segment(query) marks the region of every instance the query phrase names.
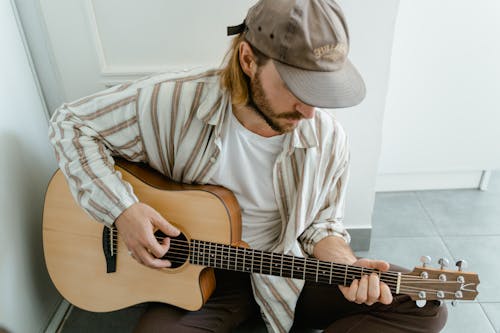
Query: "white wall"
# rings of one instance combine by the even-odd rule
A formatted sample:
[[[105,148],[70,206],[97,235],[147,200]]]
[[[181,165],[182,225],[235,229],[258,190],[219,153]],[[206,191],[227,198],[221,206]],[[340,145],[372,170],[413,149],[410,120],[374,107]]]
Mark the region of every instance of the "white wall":
[[[39,332],[44,329],[60,298],[50,282],[44,264],[41,237],[41,218],[44,194],[48,180],[55,167],[53,155],[47,141],[47,117],[31,71],[29,63],[16,22],[15,16],[9,1],[0,1],[0,66],[1,70],[0,83],[0,108],[2,115],[0,126],[0,289],[0,327],[14,333]]]
[[[377,190],[405,190],[435,188],[477,187],[483,170],[500,168],[500,98],[500,0],[481,0],[472,2],[464,0],[401,0],[395,33],[388,98],[383,127],[383,141]]]
[[[41,0],[40,4],[56,67],[65,91],[65,100],[71,100],[102,89],[107,85],[146,75],[152,72],[172,68],[192,67],[198,65],[219,66],[231,39],[224,33],[227,26],[241,23],[249,7],[255,0],[204,2],[189,0],[176,3],[152,0],[137,2],[124,2],[117,0],[93,1]],[[352,174],[347,202],[346,223],[350,228],[370,228],[376,175],[381,141],[381,127],[389,74],[390,55],[398,0],[388,0],[381,2],[369,2],[362,0],[342,0],[341,4],[345,11],[350,29],[352,42],[351,58],[365,78],[368,88],[367,98],[360,106],[335,112],[349,133],[352,144]],[[132,21],[137,24],[129,25],[122,23]]]

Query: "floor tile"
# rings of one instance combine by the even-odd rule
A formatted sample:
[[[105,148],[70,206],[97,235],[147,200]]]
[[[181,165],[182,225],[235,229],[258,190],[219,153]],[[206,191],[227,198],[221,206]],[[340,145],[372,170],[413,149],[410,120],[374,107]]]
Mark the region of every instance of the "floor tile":
[[[455,307],[448,306],[448,321],[441,333],[457,333],[461,332],[468,333],[496,333],[486,316],[479,303],[461,303]]]
[[[468,267],[466,271],[478,272],[480,280],[478,301],[483,302],[500,302],[500,279],[497,278],[500,276],[500,236],[475,236],[473,237],[444,237],[445,244],[447,245],[454,258],[458,258],[465,259],[468,263]]]
[[[484,311],[497,332],[500,332],[500,303],[482,303],[481,305]]]
[[[445,191],[424,191],[417,193],[417,197],[421,200],[423,206],[436,226],[439,233],[444,236],[464,235],[482,235],[495,234],[500,235],[500,223],[498,223],[500,212],[500,194],[492,191],[465,190]]]
[[[420,202],[414,192],[400,192],[396,193],[378,193],[376,196],[372,221],[372,234],[373,238],[381,237],[407,237],[434,236],[438,235],[436,229],[424,211]]]

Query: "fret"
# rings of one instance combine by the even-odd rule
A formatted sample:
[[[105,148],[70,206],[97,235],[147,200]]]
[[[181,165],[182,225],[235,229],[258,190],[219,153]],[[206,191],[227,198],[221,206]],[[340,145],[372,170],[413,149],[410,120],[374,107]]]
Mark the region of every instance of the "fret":
[[[199,265],[201,265],[200,260],[200,250],[199,241],[196,241],[195,244],[196,251],[197,263]]]
[[[189,263],[194,264],[194,260],[192,259],[194,259],[193,254],[194,256],[193,248],[193,244],[190,240],[188,244],[189,258]],[[173,243],[171,241],[170,245],[171,247]]]
[[[238,250],[236,247],[234,250],[234,270],[237,271],[238,269]]]
[[[201,257],[201,261],[203,266],[206,266],[206,244],[203,242],[199,242],[199,246],[201,246],[202,244],[203,248],[202,248],[200,253]]]
[[[217,264],[218,252],[218,244],[216,243],[212,243],[213,249],[213,251],[211,255],[212,261],[212,267],[217,268],[218,268]]]
[[[360,281],[363,276],[364,268],[364,267],[361,267],[360,277]]]
[[[253,272],[254,260],[254,255],[255,251],[256,250],[252,249],[252,253],[251,266],[251,270],[249,271]]]
[[[242,271],[246,271],[246,266],[245,262],[246,260],[246,248],[244,248],[243,261]]]
[[[218,254],[220,257],[220,264],[219,268],[223,268],[224,252],[224,246],[223,244],[219,244],[218,247],[220,247],[220,253],[218,250],[216,253],[216,258]]]
[[[223,257],[224,251],[224,246],[223,244],[219,244],[216,246],[217,250],[215,255],[216,257],[215,261],[216,259],[217,261],[217,256],[221,257],[220,258],[220,266],[217,268],[223,268],[223,261],[224,255]],[[220,249],[220,250],[218,249],[219,247]]]
[[[205,260],[204,251],[204,245],[201,241],[198,241],[198,258],[199,264],[205,266],[205,263],[204,258]],[[203,244],[203,248],[200,246]]]
[[[200,265],[200,255],[199,242],[197,241],[195,241],[195,248],[197,260],[197,264]]]
[[[304,260],[303,275],[303,280],[307,279],[306,278],[305,273],[306,275],[307,268],[307,264],[308,260],[306,259]]]
[[[209,244],[208,259],[208,266],[212,267],[211,266],[210,263],[211,257],[212,243],[207,243]]]
[[[220,259],[220,268],[223,268],[224,266],[224,250],[226,246],[223,244],[219,246],[221,247]]]
[[[191,246],[191,261],[193,264],[197,264],[195,257],[196,246],[196,242],[197,241],[193,240],[190,242]]]
[[[330,273],[329,280],[329,284],[332,284],[332,276],[333,266],[333,262],[330,262]]]
[[[291,273],[291,278],[293,278],[294,274],[294,258],[296,257],[292,256],[292,260]]]
[[[273,252],[271,252],[270,267],[270,269],[269,274],[272,275],[273,275],[273,264],[274,266],[273,257]]]
[[[279,276],[282,277],[283,275],[282,276],[283,267],[283,263],[284,253],[281,254],[281,259],[280,272]]]
[[[237,256],[238,260],[235,261],[235,270],[239,270],[239,266],[238,261],[243,265],[241,269],[243,272],[244,270],[244,255],[243,251],[244,249],[238,247],[237,250]],[[243,257],[243,261],[241,260]]]
[[[201,247],[202,243],[199,241],[197,241],[198,245],[197,244],[198,250],[198,262],[200,265],[204,265],[204,261],[203,250]]]
[[[230,265],[231,251],[231,246],[228,246],[227,262],[227,267],[228,271],[230,269]],[[237,260],[237,258],[235,255],[235,260]]]
[[[318,278],[319,266],[319,262],[321,261],[317,260],[317,264],[316,275],[316,282],[318,282]]]
[[[347,279],[348,265],[345,265],[345,271],[344,282],[344,286],[347,286]]]
[[[260,274],[262,274],[262,265],[264,262],[264,251],[260,251]]]
[[[196,241],[194,240],[190,242],[192,243],[190,244],[193,244],[193,248],[192,252],[193,256],[193,264],[198,265],[201,263],[197,262],[196,263],[195,253],[198,258],[198,261],[200,255],[196,249]]]

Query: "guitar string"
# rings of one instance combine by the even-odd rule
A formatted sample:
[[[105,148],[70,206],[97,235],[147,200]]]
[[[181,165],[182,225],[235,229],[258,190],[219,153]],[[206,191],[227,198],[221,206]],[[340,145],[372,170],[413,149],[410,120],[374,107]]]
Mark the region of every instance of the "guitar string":
[[[320,260],[318,267],[312,269],[306,264],[306,272],[304,273],[315,274],[321,270],[329,270],[341,272],[342,275],[345,275],[345,265],[333,263],[336,267],[332,270],[331,263],[321,262]],[[443,283],[443,281],[436,279],[424,279],[417,276],[401,274],[401,277],[408,281],[411,279],[421,282],[426,283],[434,283],[433,280],[439,283]],[[378,273],[379,271],[368,268],[364,268],[357,266],[351,266],[351,273],[368,273],[367,275],[373,272]],[[227,249],[234,249],[237,253],[233,253],[237,256],[240,254],[244,256],[250,254],[246,253],[240,253],[242,249],[245,250],[245,248],[231,247],[227,245],[223,244],[217,244],[220,246],[227,246],[226,250]],[[397,272],[385,271],[387,272],[379,272],[385,275],[384,278],[391,278],[390,274],[392,277],[397,279],[399,273]],[[228,253],[224,254],[223,249],[215,248],[214,251],[213,256],[223,255],[222,256],[228,255]],[[256,260],[261,260],[263,256],[271,257],[271,253],[262,252],[262,251],[257,255]],[[175,244],[171,246],[171,247],[168,253],[173,254],[171,250],[175,249],[186,250],[190,249],[189,245],[186,247],[174,247]],[[263,269],[272,269],[272,263],[262,262]],[[283,262],[288,261],[295,259],[290,256],[283,258]],[[316,259],[304,258],[295,258],[300,261],[303,260],[314,260]],[[203,248],[209,253],[210,248],[209,246],[208,250],[204,243],[202,244]],[[182,242],[189,243],[185,241],[174,240],[176,244]],[[224,261],[228,262],[229,260],[224,260],[221,256],[220,261]],[[450,281],[446,283],[456,283],[458,282]],[[298,265],[294,265],[299,269],[302,268]],[[291,266],[282,266],[285,268],[289,268]],[[314,265],[314,261],[308,263]],[[268,263],[271,266],[263,266]],[[212,260],[217,261],[217,257]],[[237,259],[236,257],[235,266],[237,263]],[[281,254],[277,254],[277,256],[281,256]],[[259,254],[262,256],[259,259]],[[180,254],[186,254],[181,252]],[[302,269],[302,273],[304,272]]]
[[[437,292],[441,290],[437,289],[426,289],[422,290],[422,288],[406,286],[405,286],[399,291],[402,293],[407,293],[412,292],[415,290],[417,292],[422,291],[433,292]],[[323,275],[323,276],[319,275],[317,281],[320,282],[325,282],[326,284],[327,277]],[[185,262],[184,260],[171,260],[172,262],[177,263],[181,263],[181,264]],[[456,284],[456,282],[444,282],[437,280],[438,283],[443,284],[448,283],[452,284]],[[345,279],[340,276],[333,277],[337,280],[344,281],[344,280]],[[391,283],[389,281],[388,286],[396,288],[397,284]],[[221,268],[228,267],[224,264],[226,263],[221,262]],[[214,261],[214,266],[217,267],[219,263],[215,262]],[[452,292],[443,292],[449,294],[455,294]],[[273,268],[271,267],[266,267],[266,270],[271,269]],[[422,281],[422,282],[426,283],[425,282],[429,283],[432,281]],[[244,267],[242,266],[243,271],[245,271]],[[171,258],[174,259],[178,259],[176,258]],[[172,254],[176,254],[178,253],[174,253]],[[236,270],[240,270],[238,269],[236,268]],[[344,283],[340,283],[338,284],[342,284]],[[185,253],[180,253],[183,254]]]
[[[338,272],[342,275],[345,275],[345,267],[346,265],[334,263],[333,264],[319,261],[319,265],[317,265],[316,259],[306,258],[293,258],[289,256],[283,258],[283,269],[287,270],[291,270],[291,266],[297,269],[303,268],[299,264],[304,264],[304,260],[312,260],[312,262],[306,263],[306,274],[315,274],[320,271],[326,271]],[[363,272],[369,274],[373,273],[378,273],[379,271],[368,268],[364,268],[356,266],[349,266],[351,275],[354,274]],[[214,253],[210,253],[217,258],[207,258],[203,261],[233,262],[223,258],[220,255],[224,256],[228,255],[214,249]],[[167,253],[167,254],[178,254],[182,255],[184,254],[188,255],[185,251],[191,249],[188,247],[180,247],[172,245]],[[399,273],[389,271],[385,272],[379,272],[387,278],[392,278],[397,279]],[[262,260],[262,268],[268,270],[273,267],[276,267],[271,262]],[[246,256],[240,248],[231,247],[231,249],[237,249],[240,253],[234,253],[236,256],[234,262],[235,266],[237,263],[238,255]],[[255,256],[255,260],[259,262],[255,265],[260,267],[260,263],[263,256],[259,255]],[[209,249],[205,247],[205,255],[208,255]],[[265,253],[263,255],[269,257],[263,259],[269,259],[271,255]],[[308,266],[316,265],[320,269],[308,267]],[[298,260],[297,264],[292,264],[292,260]],[[276,259],[280,258],[282,254],[277,254]],[[175,252],[172,250],[179,250],[182,252]],[[251,254],[246,253],[247,256]],[[300,272],[303,273],[304,269]]]
[[[400,294],[413,294],[418,295],[420,291],[424,291],[433,294],[431,293],[443,292],[443,294],[449,294],[455,296],[454,292],[445,291],[437,289],[424,289],[416,287],[404,286],[400,290]],[[345,285],[341,281],[345,282],[345,279],[340,276],[332,276],[329,280],[331,283],[332,278],[335,278],[335,284]],[[431,283],[435,284],[437,282],[441,284],[445,284],[448,283],[452,284],[456,284],[458,282],[448,281],[443,281],[437,280],[434,282],[427,280],[419,282],[427,283]],[[316,281],[326,283],[326,281],[321,281],[327,279],[327,277],[323,275],[317,275]],[[178,263],[182,264],[186,262],[185,260],[178,260],[178,258],[173,258],[169,260],[174,263]],[[396,291],[397,283],[386,282],[389,287],[393,287]],[[185,255],[185,252],[178,252],[170,251],[170,254],[176,255],[177,254]],[[220,264],[222,269],[226,265],[221,258]],[[267,267],[261,267],[264,268],[269,269],[269,272],[272,272],[272,265]],[[217,267],[217,261],[215,258],[214,261],[213,266]],[[208,258],[209,263],[207,264],[203,261],[205,265],[210,265],[210,258]],[[237,266],[235,263],[235,270],[239,271]],[[241,266],[244,272],[246,267]],[[292,272],[292,278],[295,278]],[[185,248],[181,248],[181,250],[185,250]],[[402,279],[406,281],[410,279]],[[381,273],[387,273],[386,271]],[[350,277],[354,278],[352,275]],[[172,248],[175,249],[175,247]]]
[[[224,248],[219,248],[216,246],[226,247],[226,251],[228,249],[235,249],[239,252],[243,249],[250,251],[252,251],[252,249],[237,247],[225,244],[217,243],[210,243],[213,244],[217,255],[224,255]],[[356,266],[348,265],[355,271],[363,271],[361,272],[372,270],[372,272],[378,272],[378,270]],[[271,258],[275,255],[278,256],[283,255],[278,253],[270,254],[272,253],[260,250],[254,250],[258,251],[268,257],[267,259]],[[191,249],[190,241],[181,240],[173,239],[174,242],[186,244],[187,251]],[[422,278],[414,275],[401,274],[401,277],[414,278],[415,280],[419,280]],[[330,269],[330,262],[326,262],[319,260],[320,265],[325,265],[325,269]],[[206,251],[207,248],[206,241],[196,240],[192,240],[200,243],[197,244],[201,244]],[[345,265],[343,264],[334,263],[341,271],[345,271]],[[318,260],[313,258],[307,258],[295,257],[296,259],[301,260]],[[396,278],[399,273],[397,272],[386,271],[385,273],[393,273]],[[164,239],[166,237],[157,237],[158,240]],[[289,258],[286,259],[291,259],[292,256],[284,254]],[[209,244],[208,249],[209,250],[213,249]],[[248,255],[246,252],[242,255]],[[237,255],[241,253],[235,253]]]
[[[305,274],[315,274],[321,270],[324,275],[325,271],[340,272],[340,274],[345,275],[345,265],[337,264],[332,264],[337,266],[332,269],[331,263],[319,262],[316,268],[307,267],[314,265],[314,261],[305,264],[306,268]],[[212,260],[217,261],[218,258],[222,262],[223,261],[228,262],[228,266],[232,264],[230,259],[225,259],[219,256],[236,255],[235,263],[233,264],[237,265],[238,255],[248,256],[248,253],[240,253],[246,248],[229,247],[229,245],[221,244],[217,244],[222,247],[225,246],[227,250],[233,249],[235,253],[224,253],[224,248],[220,248],[216,247],[212,255],[220,257]],[[363,268],[356,266],[351,266],[350,273],[354,274],[359,273],[369,273],[367,275],[373,272],[377,273],[384,274],[384,278],[388,279],[392,278],[397,279],[399,273],[390,271],[382,272],[367,268]],[[420,277],[412,275],[401,274],[401,277],[405,279],[405,283],[413,279],[415,282],[432,284],[430,283],[443,283],[443,282],[452,284],[458,282],[450,281],[443,281],[436,279],[424,279]],[[175,243],[190,243],[186,241],[175,240],[174,244],[170,248],[169,253],[173,254],[172,250],[176,249],[185,250],[190,250],[189,244],[185,247],[175,247]],[[262,268],[267,270],[272,269],[273,264],[262,261]],[[271,257],[270,253],[263,252],[263,256],[261,255],[261,258],[255,258],[260,261],[264,256]],[[285,256],[283,262],[287,265],[292,258],[289,255],[287,259]],[[199,241],[202,247],[209,253],[210,247],[207,249],[206,244]],[[308,258],[300,258],[296,260],[315,260]],[[281,254],[277,254],[277,260],[281,256]],[[290,266],[284,265],[283,268],[289,268]],[[298,265],[294,265],[299,269],[302,268]]]
[[[308,263],[304,263],[306,267],[306,271],[302,270],[302,274],[315,274],[319,273],[320,265],[323,270],[327,270],[336,271],[340,271],[342,275],[345,275],[344,265],[338,264],[333,264],[337,266],[336,269],[332,270],[332,263],[321,262],[317,263],[317,268],[310,270],[312,268],[308,267]],[[365,273],[371,273],[373,272],[386,275],[383,277],[390,280],[392,274],[393,278],[397,279],[399,273],[395,272],[380,272],[376,270],[355,266],[351,266],[351,273],[355,274],[357,270],[360,274]],[[215,245],[214,256],[220,255],[224,256],[224,247],[226,247],[226,250],[235,249],[236,255],[240,254],[242,248],[244,250],[243,256],[247,255],[244,247],[243,248],[234,247],[224,244],[212,243],[217,245]],[[421,283],[426,283],[430,284],[435,282],[431,279],[424,279],[420,277],[412,275],[408,275],[402,274],[401,277],[405,279],[406,283],[412,279]],[[183,250],[190,250],[190,242],[188,241],[173,239],[173,243],[183,243],[187,244],[187,248],[185,245]],[[261,257],[261,261],[264,256],[271,257],[272,260],[272,254],[260,251]],[[272,269],[272,264],[268,264],[271,266],[265,266],[266,262],[261,262],[262,269]],[[202,246],[207,251],[206,242],[202,241],[198,241],[199,243],[198,247]],[[295,259],[288,255],[287,261]],[[458,282],[450,281],[445,283],[453,284]],[[304,258],[298,258],[298,260],[311,260]],[[434,280],[438,283],[443,283],[443,281],[439,280]],[[210,245],[207,252],[211,252],[211,247]],[[161,239],[164,237],[157,237],[157,239]],[[313,262],[309,262],[309,264],[314,264],[314,260]],[[218,258],[213,258],[215,262]],[[229,264],[230,264],[230,260],[226,260]],[[223,261],[222,256],[219,260]],[[219,249],[217,246],[223,247]],[[296,267],[300,269],[300,265]],[[257,260],[260,258],[256,258]],[[235,261],[235,265],[237,264]],[[323,271],[324,275],[325,271]],[[292,263],[293,266],[293,260]]]
[[[438,289],[428,289],[430,288],[425,289],[414,287],[405,286],[400,288],[399,294],[416,295],[420,295],[418,294],[422,291],[432,294],[441,291],[445,294],[447,294],[455,296],[455,293],[450,291],[445,291]],[[333,280],[332,278],[333,283],[328,284],[332,284],[348,286],[343,284],[344,278],[337,276]],[[182,264],[187,261],[181,260],[173,260],[177,258],[173,258],[169,261],[176,263]],[[326,278],[316,280],[316,282],[323,283],[327,283]],[[396,288],[397,284],[396,285],[389,283],[387,283],[389,287],[394,287],[394,293]],[[236,269],[237,272],[242,270]],[[245,273],[245,270],[241,271]],[[454,299],[457,297],[451,297]],[[294,276],[290,278],[295,278]]]
[[[256,258],[257,260],[264,259],[270,259],[271,256],[276,256],[278,257],[283,256],[283,261],[298,260],[300,261],[305,260],[311,260],[315,263],[314,258],[305,258],[297,257],[293,258],[289,255],[275,254],[267,253],[264,251],[258,250],[254,250],[257,251],[261,258]],[[240,247],[236,247],[224,244],[217,243],[213,243],[219,246],[226,247],[227,250],[232,249],[237,253],[231,253],[237,256],[240,255],[250,255],[245,251],[253,251],[252,249],[248,249]],[[175,247],[175,249],[184,250],[188,250],[192,249],[191,242],[182,240],[176,240],[172,243],[168,253],[174,248],[174,246],[180,243],[185,245]],[[216,252],[212,255],[229,255],[222,253],[224,249],[218,248],[215,246],[212,248],[201,241],[197,241],[201,243],[199,243],[198,248],[202,247],[207,252],[211,252],[211,248]],[[369,273],[378,271],[368,268],[361,267],[357,266],[350,266],[353,271],[365,271]],[[344,273],[346,265],[343,264],[333,263],[334,268],[339,270]],[[330,270],[332,265],[330,262],[326,263],[326,262],[319,261],[320,265],[325,266],[322,268]],[[394,274],[395,279],[399,273],[395,272],[382,272],[388,274]],[[158,237],[156,239],[162,239],[164,238]],[[314,272],[317,270],[315,269],[310,272]],[[306,267],[306,269],[310,269],[310,267]]]
[[[227,265],[228,260],[220,261],[214,260],[212,265],[218,268],[227,268],[233,266],[233,270],[238,270],[239,266],[244,271],[248,271],[249,265],[243,266],[244,265],[238,266],[236,261],[232,266],[230,261]],[[426,279],[421,278],[413,281],[419,282],[419,284],[434,284],[438,283],[442,285],[445,284],[456,284],[460,282],[454,281],[442,281],[440,280]],[[328,274],[328,270],[323,270],[319,276],[323,279],[328,279],[327,272]],[[273,265],[267,266],[263,265],[262,269],[271,273],[273,270]],[[211,260],[207,260],[210,262],[207,264],[205,259],[201,258],[198,262],[202,261],[204,265],[210,265]],[[411,283],[412,279],[403,278],[401,282]],[[334,277],[344,280],[344,273],[341,274]],[[317,271],[309,272],[309,276],[311,275],[315,275]],[[397,285],[397,281],[392,281],[392,284],[388,281],[393,286]],[[181,263],[186,262],[181,260],[176,260],[175,263]],[[181,254],[181,255],[186,253],[173,252],[170,254]],[[295,275],[303,274],[303,270],[302,272],[298,272]],[[348,274],[349,278],[353,278],[352,274]],[[196,260],[193,260],[193,263],[196,263]],[[255,267],[258,268],[259,264]],[[387,272],[381,272],[383,274]],[[322,270],[318,270],[318,272]]]

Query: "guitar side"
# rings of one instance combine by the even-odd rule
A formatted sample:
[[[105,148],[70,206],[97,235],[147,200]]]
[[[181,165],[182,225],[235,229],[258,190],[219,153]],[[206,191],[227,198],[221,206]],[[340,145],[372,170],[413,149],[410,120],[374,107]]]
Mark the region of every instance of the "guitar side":
[[[128,255],[126,246],[118,237],[117,248],[116,272],[106,273],[106,264],[102,244],[103,225],[94,221],[75,202],[70,192],[63,174],[59,169],[52,178],[46,194],[43,219],[43,242],[46,265],[53,283],[61,294],[71,303],[83,309],[96,312],[112,311],[143,302],[154,301],[166,303],[190,310],[197,310],[204,304],[215,288],[213,269],[185,263],[179,267],[170,269],[154,269],[143,266]],[[130,183],[140,201],[150,205],[169,221],[181,230],[188,239],[194,238],[226,244],[239,245],[241,236],[241,220],[239,208],[235,197],[229,190],[215,186],[194,186],[172,183],[153,169],[119,160],[117,170],[121,172],[124,180]]]

